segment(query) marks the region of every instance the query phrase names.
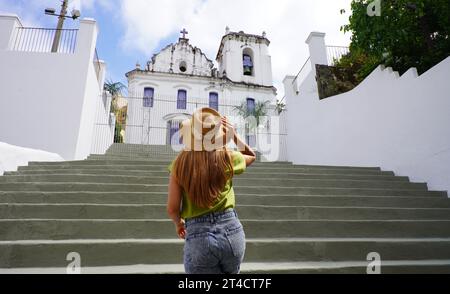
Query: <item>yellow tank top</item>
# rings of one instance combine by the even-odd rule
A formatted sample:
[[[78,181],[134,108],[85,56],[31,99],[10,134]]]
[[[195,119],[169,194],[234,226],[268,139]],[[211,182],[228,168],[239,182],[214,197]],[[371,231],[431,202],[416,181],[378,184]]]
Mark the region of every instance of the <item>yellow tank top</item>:
[[[215,204],[210,208],[201,208],[192,203],[189,199],[187,194],[183,189],[182,196],[182,206],[180,216],[184,219],[192,218],[213,212],[218,212],[223,211],[229,208],[235,208],[235,196],[233,186],[232,179],[229,179],[226,183],[224,188],[217,198]],[[238,175],[243,173],[246,169],[246,165],[244,156],[240,152],[236,151],[231,151],[232,159],[232,163],[234,175]],[[171,173],[175,158],[168,167],[168,171]]]

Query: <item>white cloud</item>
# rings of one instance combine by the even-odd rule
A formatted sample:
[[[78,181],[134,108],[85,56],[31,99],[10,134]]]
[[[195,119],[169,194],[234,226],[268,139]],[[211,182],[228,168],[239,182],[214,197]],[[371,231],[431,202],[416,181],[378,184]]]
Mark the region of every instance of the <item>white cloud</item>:
[[[120,9],[122,16],[122,21],[126,28],[126,34],[123,41],[123,47],[126,49],[135,49],[148,54],[156,48],[160,41],[177,31],[184,26],[188,26],[192,19],[196,17],[196,11],[203,1],[199,0],[166,0],[162,1],[144,0],[123,0]]]
[[[204,51],[210,59],[214,59],[225,28],[228,25],[232,31],[244,31],[248,33],[261,34],[264,30],[271,41],[270,51],[272,57],[274,80],[275,86],[279,89],[279,93],[283,92],[281,80],[288,74],[295,74],[300,68],[308,56],[308,50],[305,41],[311,31],[321,31],[327,33],[326,40],[328,44],[337,45],[347,45],[349,41],[349,35],[345,35],[339,31],[340,26],[348,22],[348,15],[340,15],[340,9],[344,8],[350,12],[350,0],[241,0],[166,0],[162,1],[144,0],[123,0],[121,4],[122,21],[126,28],[126,34],[123,40],[123,47],[127,50],[138,50],[150,56],[157,47],[160,41],[177,32],[184,27],[189,31],[190,42]]]
[[[69,5],[69,9],[73,8],[78,9],[82,12],[84,11],[88,12],[92,12],[96,9],[103,9],[112,10],[117,4],[115,0],[71,0]]]

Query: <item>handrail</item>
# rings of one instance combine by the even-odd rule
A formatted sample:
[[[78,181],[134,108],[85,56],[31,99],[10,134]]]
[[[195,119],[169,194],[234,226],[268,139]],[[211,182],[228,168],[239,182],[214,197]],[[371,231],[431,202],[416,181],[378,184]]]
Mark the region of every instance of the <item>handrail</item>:
[[[296,81],[300,74],[303,70],[307,64],[310,60],[311,57],[309,56],[303,65],[294,79],[292,83],[293,85],[295,81]]]
[[[96,72],[97,79],[99,79],[99,77],[101,69],[100,60],[98,56],[98,52],[96,47],[95,49],[94,56],[94,60],[93,60],[95,68],[95,72]]]

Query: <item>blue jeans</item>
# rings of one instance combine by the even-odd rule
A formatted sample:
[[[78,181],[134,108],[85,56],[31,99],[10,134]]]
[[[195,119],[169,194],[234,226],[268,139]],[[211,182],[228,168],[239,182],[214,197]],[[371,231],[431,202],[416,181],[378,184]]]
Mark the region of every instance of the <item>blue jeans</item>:
[[[186,274],[237,274],[240,270],[240,265],[243,259],[245,251],[245,236],[243,228],[234,209],[228,209],[225,211],[212,213],[185,220],[186,234],[184,249],[184,266]]]

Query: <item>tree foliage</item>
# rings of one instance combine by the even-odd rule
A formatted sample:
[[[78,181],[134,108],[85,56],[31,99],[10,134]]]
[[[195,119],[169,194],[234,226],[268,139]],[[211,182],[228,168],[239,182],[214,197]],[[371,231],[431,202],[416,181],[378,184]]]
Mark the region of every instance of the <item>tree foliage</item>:
[[[340,28],[343,32],[352,32],[352,40],[350,50],[360,56],[361,52],[372,61],[376,60],[402,73],[412,67],[416,67],[421,74],[450,55],[450,0],[381,0],[381,16],[369,16],[367,12],[367,6],[375,0],[353,0],[351,4],[352,14],[347,25]]]
[[[362,80],[366,77],[380,64],[380,60],[376,56],[367,54],[359,49],[352,49],[348,54],[344,55],[338,60],[335,61],[334,66],[346,69],[348,73],[352,74],[351,81],[355,82],[354,86],[358,85]]]
[[[278,115],[279,115],[285,111],[286,111],[286,103],[281,100],[282,101],[277,101],[276,104],[275,109]]]
[[[127,107],[119,108],[118,103],[118,99],[122,96],[122,91],[126,89],[126,87],[123,83],[119,82],[113,82],[112,80],[108,80],[108,81],[104,83],[104,90],[112,95],[111,105],[110,112],[115,114],[116,120],[114,135],[114,143],[123,143],[122,131],[126,123],[126,119]]]
[[[116,98],[120,95],[121,95],[123,90],[127,88],[126,87],[123,83],[119,82],[114,82],[111,80],[109,80],[104,83],[104,90],[108,92],[115,98]]]
[[[263,118],[267,115],[268,111],[268,106],[270,102],[271,101],[257,101],[254,109],[249,109],[247,106],[247,102],[245,99],[241,104],[233,107],[234,111],[240,116],[245,119],[249,118],[250,117],[254,117],[255,119],[255,125],[250,127],[253,128],[258,127],[261,123]]]
[[[104,90],[112,95],[111,108],[111,113],[115,113],[119,110],[117,104],[117,102],[118,98],[122,95],[122,91],[127,88],[126,87],[123,83],[119,82],[114,82],[111,80],[109,80],[104,83]]]

